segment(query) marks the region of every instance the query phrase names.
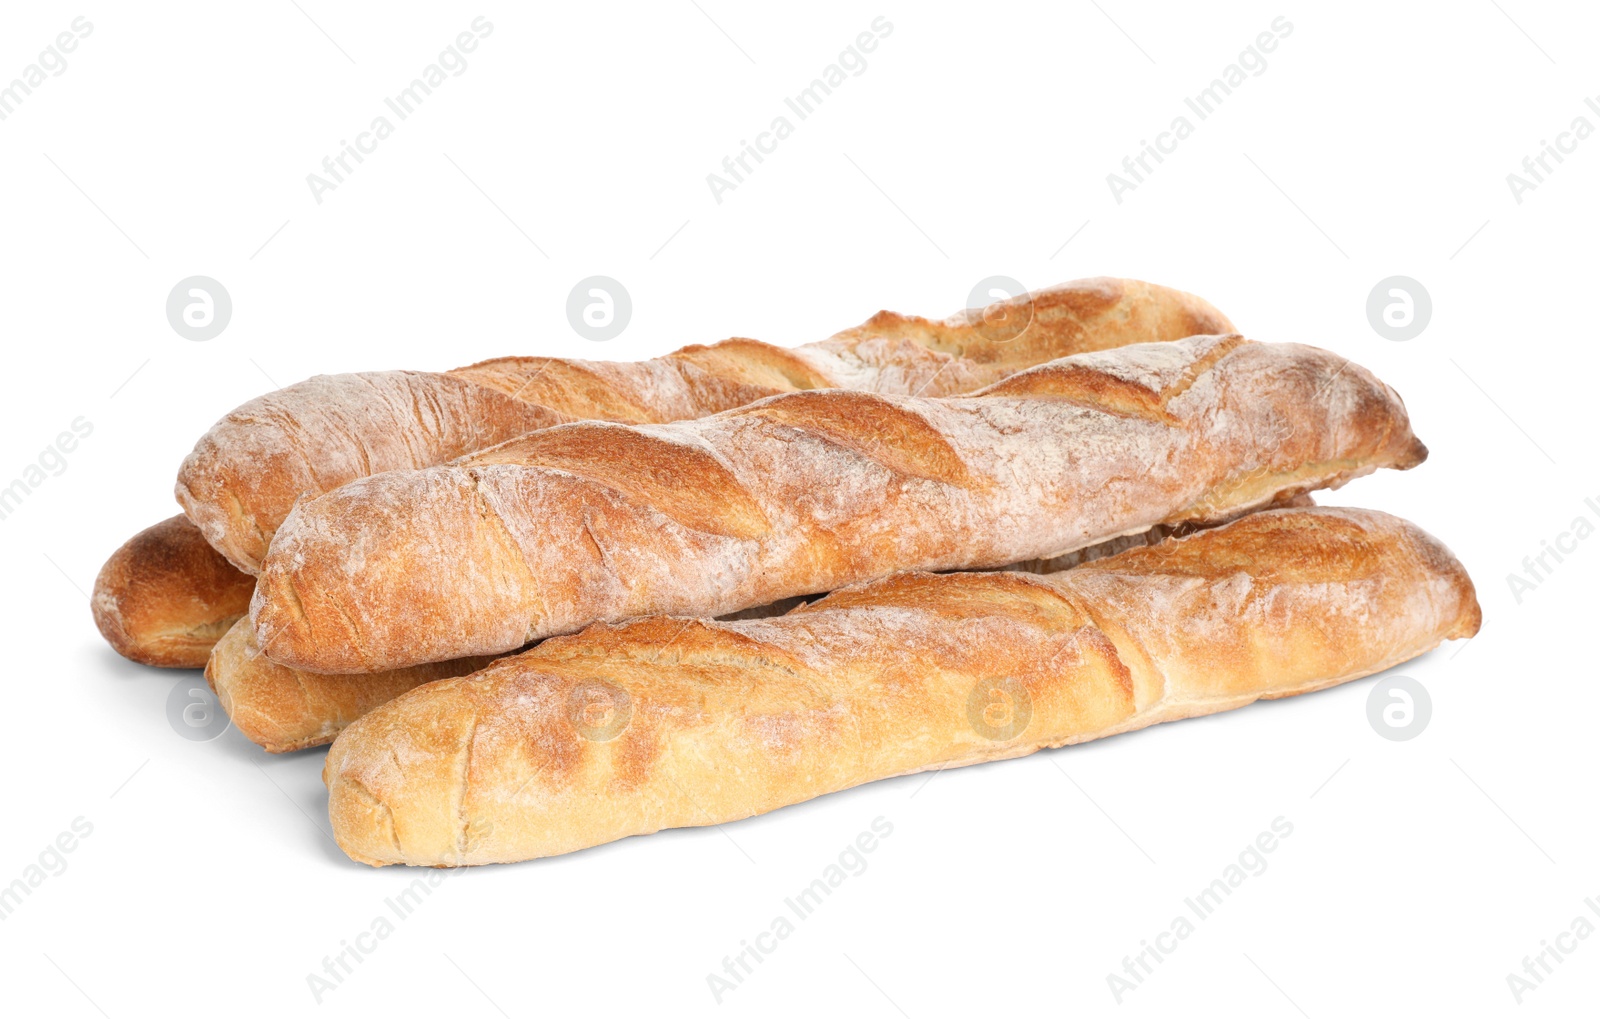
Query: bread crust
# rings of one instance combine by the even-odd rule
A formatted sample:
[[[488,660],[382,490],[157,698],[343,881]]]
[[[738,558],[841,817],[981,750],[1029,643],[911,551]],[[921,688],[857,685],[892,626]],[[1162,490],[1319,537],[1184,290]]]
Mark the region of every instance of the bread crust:
[[[369,711],[414,688],[436,680],[469,674],[495,660],[491,657],[471,657],[396,669],[378,673],[330,674],[299,670],[274,663],[258,650],[248,618],[240,618],[217,643],[205,666],[205,677],[240,733],[270,753],[283,753],[329,744],[344,728]],[[753,607],[736,614],[740,619],[770,618],[796,607],[804,599],[788,599],[774,605]]]
[[[333,744],[324,767],[333,835],[350,858],[373,865],[459,866],[532,859],[671,827],[722,824],[876,779],[1006,758],[1341,683],[1385,669],[1451,639],[1473,636],[1482,620],[1471,581],[1447,548],[1412,524],[1373,510],[1314,508],[1263,511],[1229,524],[1048,574],[904,574],[844,590],[775,619],[716,622],[661,617],[596,626],[499,661],[470,676],[428,684],[379,707],[346,729]]]
[[[1206,336],[1078,355],[1019,373],[970,397],[927,399],[835,390],[790,393],[704,419],[646,427],[582,421],[520,438],[440,467],[375,475],[297,506],[278,533],[251,604],[257,642],[278,663],[321,672],[371,672],[468,655],[497,653],[593,623],[659,612],[706,617],[911,569],[982,569],[1056,555],[1155,526],[1222,520],[1301,492],[1338,485],[1382,467],[1409,468],[1426,457],[1398,396],[1359,365],[1317,348],[1252,343],[1237,336]]]
[[[375,707],[426,682],[469,674],[493,661],[487,657],[465,658],[372,674],[331,676],[299,671],[274,664],[259,653],[247,619],[240,619],[217,641],[205,665],[205,677],[238,731],[270,753],[282,753],[328,744],[347,725]]]
[[[411,689],[437,679],[466,674],[484,666],[491,658],[472,658],[399,669],[377,674],[327,674],[298,670],[272,662],[257,648],[249,621],[243,618],[226,633],[206,664],[206,678],[237,727],[248,738],[273,754],[329,744],[343,728],[370,710]],[[1188,529],[1159,526],[1142,534],[1125,536],[1048,560],[1035,560],[1009,565],[1006,570],[1049,574],[1131,548],[1154,544]],[[789,598],[721,616],[722,620],[772,618],[825,595]],[[1303,494],[1286,500],[1287,505],[1313,506],[1312,498]]]
[[[204,540],[198,529],[185,517],[179,514],[137,533],[112,554],[97,575],[91,599],[91,609],[98,631],[120,655],[142,664],[168,668],[203,668],[217,638],[246,614],[255,579],[236,570]]]
[[[298,498],[326,493],[350,481],[383,471],[429,467],[539,428],[582,418],[644,424],[702,417],[780,393],[826,388],[935,396],[975,390],[1017,370],[1072,353],[1233,329],[1227,318],[1198,297],[1140,281],[1099,278],[1068,283],[938,321],[884,312],[827,340],[790,349],[742,338],[684,349],[639,363],[532,357],[499,358],[446,372],[395,371],[319,376],[248,402],[213,425],[181,465],[175,491],[179,503],[212,544],[240,570],[258,573],[272,536]]]

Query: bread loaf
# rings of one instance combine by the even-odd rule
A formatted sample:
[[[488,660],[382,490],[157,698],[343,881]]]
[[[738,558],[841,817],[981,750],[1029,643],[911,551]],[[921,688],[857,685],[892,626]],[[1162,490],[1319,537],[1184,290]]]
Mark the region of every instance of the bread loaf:
[[[886,312],[830,340],[789,353],[754,340],[732,340],[709,347],[691,347],[642,367],[556,359],[501,359],[442,374],[392,372],[320,377],[253,401],[218,424],[184,465],[178,497],[197,519],[208,520],[218,545],[252,573],[287,508],[302,491],[312,493],[381,466],[422,466],[447,459],[481,441],[485,445],[536,426],[594,416],[637,421],[722,409],[740,395],[763,396],[809,384],[872,387],[890,391],[950,392],[981,384],[1001,372],[1069,352],[1229,328],[1226,318],[1196,297],[1134,281],[1087,280],[935,323]],[[125,577],[162,572],[165,594],[148,611],[161,615],[166,627],[196,634],[182,665],[199,668],[210,649],[201,634],[220,633],[203,596],[185,601],[190,585],[200,592],[215,582],[214,567],[206,563],[191,583],[171,565],[139,558],[154,546],[129,543],[119,567]],[[147,610],[125,599],[121,610],[131,618]],[[227,582],[248,591],[247,581],[228,577]]]
[[[327,674],[298,670],[272,662],[259,651],[248,619],[241,619],[221,638],[206,665],[205,676],[238,730],[269,752],[279,753],[328,744],[343,728],[372,709],[409,690],[433,680],[470,673],[487,663],[488,658],[470,658],[398,669],[376,674]],[[1159,526],[1141,534],[1124,536],[1049,560],[1034,560],[1010,565],[1005,569],[1036,573],[1054,572],[1135,547],[1154,544],[1186,529]],[[768,618],[784,614],[810,598],[795,597],[730,613],[723,620]],[[1287,505],[1313,505],[1311,498],[1303,495],[1285,501]]]
[[[489,657],[466,658],[371,674],[331,676],[293,670],[268,661],[254,645],[248,619],[240,619],[217,641],[205,665],[205,677],[234,726],[248,739],[275,754],[323,745],[331,741],[344,727],[368,711],[425,682],[468,674],[492,662]]]
[[[400,668],[377,673],[329,674],[298,670],[272,662],[258,650],[248,618],[240,618],[216,644],[205,666],[205,677],[238,731],[270,753],[288,752],[329,744],[346,726],[369,711],[418,686],[438,679],[470,674],[494,659],[490,657],[472,657]],[[743,618],[765,618],[781,614],[799,603],[797,598],[772,606],[753,607],[738,614]]]
[[[202,668],[216,640],[247,612],[255,579],[237,571],[207,543],[193,524],[180,514],[143,530],[118,548],[99,571],[91,598],[91,611],[100,633],[120,655],[142,664],[173,668]]]
[[[645,427],[583,421],[535,433],[440,467],[375,475],[298,505],[277,533],[251,604],[260,649],[278,663],[319,672],[371,672],[469,655],[497,653],[590,624],[656,612],[706,617],[910,569],[980,569],[1055,555],[1161,524],[1220,520],[1294,493],[1339,485],[1381,467],[1409,468],[1426,457],[1397,394],[1350,361],[1314,348],[1211,336],[1078,355],[1019,373],[969,398],[927,399],[829,390],[789,394],[700,420]]]
[[[720,623],[658,617],[558,637],[469,676],[428,684],[378,708],[346,729],[333,744],[324,767],[334,837],[360,863],[457,867],[554,855],[669,827],[722,824],[880,778],[996,760],[1335,685],[1388,668],[1478,628],[1480,616],[1471,581],[1446,547],[1413,525],[1376,511],[1319,508],[1265,511],[1217,528],[1048,574],[907,574],[839,592],[776,619]]]
[[[446,372],[391,371],[319,376],[248,402],[217,423],[181,464],[176,498],[212,544],[239,568],[255,574],[277,527],[300,496],[321,494],[357,478],[387,470],[435,465],[531,431],[578,418],[651,424],[704,416],[779,393],[826,388],[934,396],[971,391],[1011,373],[1067,354],[1233,329],[1226,318],[1199,297],[1133,280],[1092,279],[1070,283],[937,321],[885,312],[826,341],[788,349],[744,338],[690,347],[636,364],[535,357],[501,358]]]

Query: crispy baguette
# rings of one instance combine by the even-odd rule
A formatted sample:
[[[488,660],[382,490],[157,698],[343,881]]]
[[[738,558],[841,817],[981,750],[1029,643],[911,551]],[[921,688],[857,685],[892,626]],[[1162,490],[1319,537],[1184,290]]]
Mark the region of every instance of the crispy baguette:
[[[330,674],[299,670],[270,661],[257,647],[249,620],[241,617],[217,643],[205,665],[205,677],[239,732],[270,753],[283,753],[328,744],[349,724],[373,709],[414,688],[439,679],[465,675],[484,667],[492,658],[477,657],[399,668],[380,673]],[[1147,535],[1129,536],[1055,560],[1024,563],[1007,568],[1037,573],[1061,569],[1099,555],[1107,555],[1156,540],[1157,530]],[[805,603],[806,598],[793,598],[732,613],[726,619],[760,619],[781,615]]]
[[[188,519],[179,514],[141,531],[116,550],[99,571],[91,598],[92,615],[101,634],[119,654],[141,664],[172,668],[202,668],[217,639],[247,613],[255,579],[237,571],[211,547]]]
[[[205,666],[205,677],[237,729],[253,742],[275,754],[328,744],[343,728],[368,711],[417,686],[435,680],[465,675],[489,664],[493,659],[487,657],[465,658],[372,674],[331,676],[297,671],[270,662],[255,648],[247,618],[239,620],[217,641]]]
[[[749,339],[692,347],[641,366],[533,358],[504,358],[437,375],[390,372],[319,377],[260,398],[231,413],[202,440],[181,471],[178,497],[241,568],[256,572],[270,536],[298,493],[319,493],[355,476],[387,466],[424,466],[536,427],[590,416],[630,421],[659,420],[725,409],[732,400],[826,384],[886,391],[944,393],[981,385],[1007,371],[1072,352],[1232,328],[1225,317],[1197,297],[1135,281],[1097,279],[1074,283],[937,322],[881,312],[866,324],[792,353]],[[199,667],[210,648],[201,635],[220,632],[203,597],[184,602],[185,578],[157,561],[141,562],[141,549],[160,554],[146,544],[124,554],[122,569],[129,576],[165,570],[172,597],[161,597],[150,612],[162,614],[168,628],[192,631],[196,642],[183,659],[184,667]],[[197,591],[218,583],[207,563],[192,581]],[[664,368],[681,375],[674,384],[660,385]],[[135,603],[123,602],[129,616],[147,611]],[[195,611],[175,616],[186,604]]]
[[[536,357],[501,358],[446,372],[392,371],[320,376],[250,401],[215,424],[180,466],[176,498],[211,543],[240,569],[256,574],[273,534],[299,496],[322,494],[354,479],[387,470],[432,466],[537,429],[580,418],[647,424],[701,417],[780,393],[826,388],[935,396],[972,391],[1018,370],[1074,353],[1233,329],[1226,317],[1197,296],[1138,281],[1100,278],[1076,281],[938,321],[886,312],[824,341],[787,349],[745,338],[687,347],[663,357],[630,364]]]
[[[241,618],[217,641],[205,665],[205,677],[238,731],[270,753],[285,753],[329,744],[344,728],[369,711],[414,688],[439,679],[465,675],[486,666],[494,657],[470,657],[395,669],[377,673],[329,674],[298,670],[272,662],[259,652],[248,618]],[[744,610],[742,618],[763,618],[778,615],[799,603],[799,599],[772,606],[762,606]]]
[[[217,644],[205,666],[205,676],[238,730],[270,753],[281,753],[329,744],[345,726],[376,707],[419,685],[439,679],[471,673],[489,662],[487,658],[468,658],[393,670],[376,674],[326,674],[293,669],[273,662],[260,653],[248,619],[240,619]],[[1049,560],[1036,560],[1010,565],[1005,569],[1033,573],[1055,572],[1135,547],[1154,544],[1184,529],[1160,526],[1142,534],[1124,536]],[[792,598],[727,614],[722,620],[771,618],[825,595]],[[1306,506],[1314,504],[1308,495],[1287,500],[1287,505]]]
[[[977,387],[1011,370],[1068,353],[1232,328],[1225,317],[1197,297],[1137,281],[1093,278],[935,322],[883,311],[863,325],[793,352],[744,338],[688,348],[641,366],[542,358],[503,358],[444,373],[390,372],[321,376],[249,402],[218,423],[197,446],[180,471],[178,498],[238,567],[255,574],[273,531],[300,493],[316,494],[377,469],[426,466],[541,426],[593,417],[629,421],[663,420],[724,410],[738,400],[821,385],[936,394]],[[117,568],[125,578],[161,573],[165,579],[147,609],[123,584],[122,614],[160,617],[163,631],[190,632],[192,644],[173,665],[200,667],[211,648],[205,635],[223,633],[203,593],[220,585],[248,590],[248,581],[217,574],[213,564],[198,560],[189,581],[158,544],[129,542]]]
[[[1335,685],[1382,670],[1477,630],[1481,617],[1468,574],[1443,545],[1410,523],[1370,510],[1319,508],[1264,511],[1224,526],[1048,574],[907,574],[845,590],[776,619],[720,623],[660,617],[594,627],[497,662],[480,672],[416,689],[362,717],[335,741],[324,767],[334,837],[351,859],[373,865],[458,866],[522,860],[563,853],[665,828],[726,823],[880,778],[1005,758]]]
[[[701,420],[652,427],[578,422],[530,435],[441,467],[376,475],[298,505],[278,532],[251,603],[259,648],[275,662],[320,672],[370,672],[465,656],[497,653],[593,623],[659,612],[706,617],[911,569],[981,569],[1060,554],[1157,525],[1222,520],[1294,493],[1340,485],[1380,467],[1409,468],[1426,457],[1397,395],[1365,370],[1324,350],[1226,336],[1139,345],[1059,360],[1015,375],[969,398],[926,399],[834,391],[789,394]]]

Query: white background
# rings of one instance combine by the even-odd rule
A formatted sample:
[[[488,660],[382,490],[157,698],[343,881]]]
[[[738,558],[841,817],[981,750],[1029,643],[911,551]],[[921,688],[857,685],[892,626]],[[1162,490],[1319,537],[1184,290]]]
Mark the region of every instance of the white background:
[[[94,31],[0,126],[0,290],[5,372],[0,484],[8,483],[80,414],[95,431],[0,527],[9,674],[0,884],[8,883],[80,815],[94,831],[0,928],[0,1005],[7,1014],[563,1014],[578,1010],[746,1015],[1201,1014],[1332,1017],[1375,1006],[1393,1014],[1566,1015],[1600,994],[1600,938],[1591,938],[1518,1008],[1505,980],[1597,897],[1593,634],[1600,539],[1584,543],[1518,604],[1506,578],[1581,515],[1600,524],[1593,440],[1595,224],[1600,138],[1591,138],[1517,204],[1505,177],[1578,116],[1600,91],[1595,10],[1537,0],[1435,4],[1008,4],[740,5],[728,1],[455,7],[272,0],[249,5],[8,4],[0,37],[0,80],[18,73],[81,13]],[[247,398],[316,373],[401,367],[441,369],[511,352],[628,359],[737,334],[789,344],[822,338],[881,309],[945,315],[992,273],[1038,286],[1096,274],[1136,276],[1204,294],[1255,338],[1321,344],[1368,366],[1404,394],[1431,459],[1323,498],[1406,515],[1448,542],[1475,575],[1485,613],[1483,634],[1402,667],[1432,692],[1433,723],[1410,743],[1381,740],[1365,717],[1370,682],[1013,762],[880,783],[734,825],[667,833],[547,861],[455,873],[319,1007],[305,981],[417,873],[350,864],[328,839],[320,751],[271,758],[231,731],[209,744],[178,738],[163,711],[177,675],[124,663],[95,634],[84,595],[104,558],[131,533],[172,513],[176,464],[211,422]],[[1280,815],[1295,829],[1254,877],[1118,1007],[1105,980]],[[468,62],[319,206],[305,180],[481,13],[495,26]],[[895,829],[854,876],[719,1007],[705,981],[878,816]],[[894,33],[739,189],[715,203],[704,180],[881,14]],[[1281,14],[1294,32],[1143,184],[1116,203],[1105,180]],[[635,305],[627,332],[606,345],[579,339],[564,316],[568,290],[592,273],[622,280]],[[216,277],[232,292],[233,322],[210,343],[180,339],[163,314],[172,284],[195,273]],[[1394,273],[1423,282],[1435,312],[1417,340],[1389,342],[1367,324],[1367,292]]]

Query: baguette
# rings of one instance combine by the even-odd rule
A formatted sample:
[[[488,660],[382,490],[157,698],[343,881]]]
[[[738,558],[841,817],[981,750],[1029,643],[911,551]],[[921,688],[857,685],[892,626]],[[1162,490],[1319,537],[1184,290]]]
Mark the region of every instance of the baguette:
[[[1076,282],[939,323],[882,312],[865,325],[792,353],[751,340],[732,340],[709,347],[689,347],[643,367],[557,359],[500,359],[441,374],[390,372],[320,377],[252,401],[229,415],[203,438],[180,472],[178,499],[237,567],[254,575],[272,533],[298,494],[316,494],[377,468],[426,466],[536,427],[589,416],[641,422],[722,409],[741,395],[764,396],[810,384],[940,392],[981,385],[1000,372],[1072,352],[1232,328],[1225,317],[1197,297],[1135,281],[1098,279]],[[156,542],[132,541],[116,554],[119,583],[113,604],[125,618],[157,618],[161,632],[186,632],[190,643],[178,657],[157,664],[199,668],[223,631],[205,593],[218,586],[249,592],[250,581],[218,573],[213,563],[197,558],[192,578]],[[114,646],[139,662],[139,641],[102,629]],[[133,585],[129,579],[157,574],[161,584]],[[677,372],[677,382],[661,388],[661,371]],[[1026,330],[1037,310],[1040,324]]]
[[[271,754],[284,753],[330,744],[340,731],[367,712],[414,688],[439,679],[465,675],[486,666],[493,657],[471,657],[399,668],[376,673],[330,674],[299,670],[274,663],[259,651],[248,618],[240,618],[215,645],[205,665],[205,678],[239,732]],[[736,614],[741,618],[765,618],[781,614],[803,602],[799,599],[788,599],[775,605],[750,608]]]
[[[328,744],[343,728],[368,711],[419,685],[436,680],[465,675],[490,664],[491,657],[471,657],[370,674],[330,676],[293,670],[268,661],[254,645],[248,619],[240,619],[217,641],[205,665],[205,676],[225,712],[243,735],[269,752],[282,753]]]
[[[1316,348],[1207,336],[1080,355],[1019,373],[969,398],[926,399],[834,391],[789,394],[706,419],[654,426],[576,422],[517,439],[442,467],[378,474],[297,506],[277,534],[252,599],[252,618],[261,651],[278,663],[319,672],[370,672],[471,655],[494,654],[590,624],[658,612],[707,617],[910,569],[982,569],[1057,555],[1157,525],[1217,521],[1296,493],[1337,486],[1381,467],[1409,468],[1426,458],[1398,396],[1361,367]]]
[[[117,549],[99,571],[90,600],[95,625],[111,647],[124,657],[143,664],[169,668],[203,668],[217,639],[247,613],[255,579],[237,571],[205,541],[197,528],[181,514],[144,529]]]
[[[319,376],[251,401],[224,417],[202,438],[180,467],[176,499],[213,545],[241,570],[256,574],[273,534],[299,496],[322,494],[354,479],[387,470],[428,467],[534,430],[577,418],[652,423],[701,417],[779,393],[825,388],[936,396],[971,391],[1021,369],[1074,353],[1233,329],[1225,316],[1196,296],[1137,281],[1100,278],[1066,284],[935,321],[885,312],[828,340],[789,350],[746,338],[686,347],[667,356],[630,364],[536,357],[501,358],[442,373],[395,371]]]
[[[493,657],[469,657],[400,668],[377,673],[329,674],[298,670],[272,662],[258,650],[248,618],[240,618],[215,645],[205,666],[205,678],[239,732],[271,754],[284,753],[330,744],[340,731],[369,711],[414,688],[436,680],[469,674],[487,665]],[[774,617],[804,602],[800,599],[788,599],[775,605],[750,608],[736,614],[742,619]]]
[[[1478,629],[1480,614],[1471,581],[1447,548],[1412,524],[1373,510],[1319,508],[1264,511],[1223,526],[1049,574],[909,574],[845,590],[776,619],[723,623],[657,617],[556,638],[472,675],[415,689],[356,721],[335,740],[324,766],[333,836],[352,860],[372,865],[454,866],[516,861],[564,853],[666,828],[726,823],[877,779],[1007,758],[1339,684],[1385,669]]]
[[[281,753],[329,744],[345,726],[374,708],[424,683],[477,671],[491,659],[470,658],[403,668],[375,674],[328,674],[297,670],[273,662],[259,652],[249,620],[241,618],[217,644],[205,667],[205,677],[238,731],[270,753]],[[1034,560],[1007,566],[1008,570],[1038,573],[1054,572],[1131,548],[1158,543],[1180,529],[1159,526],[1141,534],[1124,536],[1049,560]],[[811,598],[797,597],[720,616],[724,620],[767,618],[782,615]],[[1309,495],[1288,500],[1288,505],[1313,505]]]
[[[303,491],[314,494],[380,466],[426,466],[482,441],[485,446],[529,427],[594,416],[633,421],[664,419],[681,412],[719,410],[739,395],[763,396],[815,382],[910,393],[916,387],[940,393],[984,383],[997,373],[1071,352],[1231,328],[1226,318],[1197,297],[1135,281],[1099,280],[1077,282],[938,323],[885,313],[824,343],[786,352],[752,340],[732,340],[710,347],[690,347],[642,367],[552,359],[503,359],[445,373],[443,382],[423,373],[396,372],[320,377],[253,401],[218,423],[184,464],[178,498],[197,519],[209,521],[214,541],[242,568],[255,573],[267,542],[292,501]],[[191,584],[199,591],[216,582],[209,562],[189,584],[174,566],[139,558],[148,545],[135,545],[120,562],[125,577],[164,571],[164,592],[149,610],[124,599],[125,615],[158,614],[166,627],[196,634],[180,664],[200,668],[211,647],[201,635],[220,632],[203,596],[185,602]],[[650,388],[664,365],[682,375],[676,388]],[[408,419],[404,406],[439,408]],[[742,389],[716,388],[712,380],[737,380]],[[510,395],[527,408],[505,404],[503,391],[516,384]],[[1038,326],[1026,330],[1036,310],[1043,312]],[[248,581],[227,578],[248,592]]]

